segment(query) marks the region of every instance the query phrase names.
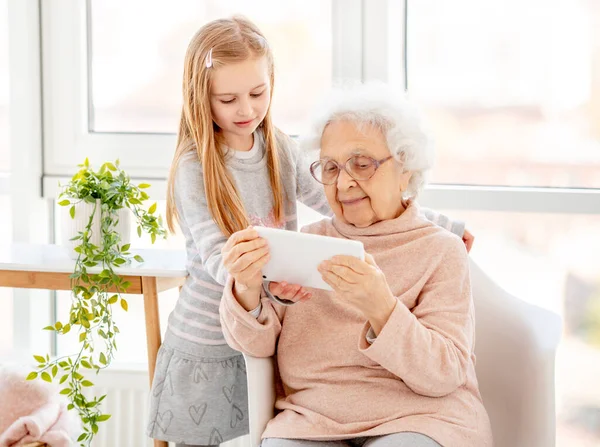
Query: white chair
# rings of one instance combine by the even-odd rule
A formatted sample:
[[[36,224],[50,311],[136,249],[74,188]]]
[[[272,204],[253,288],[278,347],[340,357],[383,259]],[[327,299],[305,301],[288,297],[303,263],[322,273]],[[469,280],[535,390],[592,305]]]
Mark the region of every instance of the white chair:
[[[555,352],[560,338],[562,325],[558,315],[527,303],[509,294],[490,279],[475,263],[471,262],[471,278],[476,317],[476,369],[481,393],[491,421],[495,447],[553,447],[555,443],[555,385],[554,380]],[[252,447],[258,447],[266,424],[273,417],[275,399],[273,358],[257,358],[245,356],[248,379],[250,436]]]

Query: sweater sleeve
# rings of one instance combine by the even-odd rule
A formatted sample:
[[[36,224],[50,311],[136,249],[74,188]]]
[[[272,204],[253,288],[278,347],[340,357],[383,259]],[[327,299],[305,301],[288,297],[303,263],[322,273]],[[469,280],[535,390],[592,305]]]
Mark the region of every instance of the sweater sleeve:
[[[202,264],[203,268],[217,283],[224,285],[228,275],[223,265],[221,250],[227,239],[216,224],[209,212],[204,188],[202,168],[195,153],[191,153],[182,159],[177,169],[174,188],[176,204],[182,229],[186,228],[191,234],[193,240],[195,253],[194,261],[198,261]]]
[[[277,342],[281,329],[281,325],[286,307],[278,305],[265,297],[261,298],[260,314],[256,317],[241,306],[233,295],[233,279],[229,278],[226,283],[219,310],[221,325],[225,340],[234,349],[254,357],[269,357],[275,354]]]
[[[365,339],[371,325],[366,324],[359,340],[359,349],[370,358],[400,378],[416,393],[431,397],[440,397],[451,393],[465,383],[467,371],[473,350],[474,336],[474,313],[470,287],[468,261],[465,249],[460,240],[453,237],[439,264],[425,284],[418,298],[418,303],[411,311],[403,303],[400,297],[389,319],[371,345]]]
[[[464,234],[465,228],[465,222],[458,220],[453,220],[449,217],[443,214],[428,208],[422,207],[421,209],[426,219],[435,224],[445,229],[462,238]]]
[[[316,181],[312,176],[310,172],[310,158],[306,152],[300,150],[295,142],[290,139],[289,148],[293,162],[295,166],[296,182],[296,194],[299,201],[310,208],[325,216],[332,216],[332,212],[326,198],[323,185]]]

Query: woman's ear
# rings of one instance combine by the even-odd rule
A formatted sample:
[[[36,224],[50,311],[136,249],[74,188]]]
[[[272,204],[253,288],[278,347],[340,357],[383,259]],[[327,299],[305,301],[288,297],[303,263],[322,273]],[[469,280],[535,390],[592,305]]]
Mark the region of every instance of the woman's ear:
[[[408,188],[409,183],[413,173],[409,171],[402,171],[400,175],[400,188],[401,192],[405,192]]]

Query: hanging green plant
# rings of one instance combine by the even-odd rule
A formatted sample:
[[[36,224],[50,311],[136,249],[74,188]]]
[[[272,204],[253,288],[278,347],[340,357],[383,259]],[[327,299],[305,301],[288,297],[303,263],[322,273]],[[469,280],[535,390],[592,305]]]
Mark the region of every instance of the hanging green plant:
[[[141,205],[150,198],[145,191],[149,184],[132,185],[129,175],[119,167],[119,161],[103,164],[97,172],[91,168],[87,157],[79,170],[64,187],[59,197],[59,205],[68,207],[71,219],[84,218],[82,229],[71,238],[74,250],[75,267],[71,277],[71,305],[68,320],[43,328],[63,335],[77,330],[80,347],[79,352],[53,359],[48,355],[34,355],[35,360],[39,363],[37,370],[29,374],[28,380],[40,378],[50,383],[57,378],[64,387],[60,392],[69,398],[68,409],[77,411],[82,422],[83,432],[78,440],[81,446],[89,446],[98,429],[98,424],[109,419],[110,415],[102,413],[100,405],[107,395],[87,397],[82,390],[94,384],[83,375],[84,370],[99,371],[108,367],[114,358],[117,347],[116,336],[119,329],[113,317],[113,306],[117,305],[127,312],[128,304],[123,295],[131,285],[115,273],[115,269],[131,261],[130,244],[123,241],[129,237],[118,231],[124,217],[123,210],[130,210],[137,225],[137,235],[149,234],[153,244],[157,237],[166,238],[161,216],[156,215],[156,202],[146,210]],[[79,216],[79,211],[85,204],[87,215]],[[134,259],[139,262],[144,262],[137,254]],[[94,269],[95,273],[90,273],[87,269]]]

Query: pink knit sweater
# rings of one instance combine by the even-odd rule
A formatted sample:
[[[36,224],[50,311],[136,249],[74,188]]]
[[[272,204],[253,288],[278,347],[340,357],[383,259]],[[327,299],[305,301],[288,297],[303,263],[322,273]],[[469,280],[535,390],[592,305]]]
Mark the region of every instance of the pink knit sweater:
[[[276,354],[283,389],[276,402],[277,415],[267,426],[263,437],[334,440],[410,431],[426,434],[445,447],[492,446],[490,423],[479,392],[474,366],[474,314],[466,249],[459,238],[427,221],[421,214],[416,204],[411,204],[400,217],[360,229],[333,219],[327,219],[302,229],[310,233],[360,240],[382,270],[398,302],[388,321],[372,345],[365,339],[370,326],[359,311],[344,305],[330,292],[316,290],[309,302],[283,307],[263,297],[259,319],[249,314],[233,297],[231,281],[227,284],[221,306],[221,321],[226,340],[235,349],[256,357],[267,357]]]

